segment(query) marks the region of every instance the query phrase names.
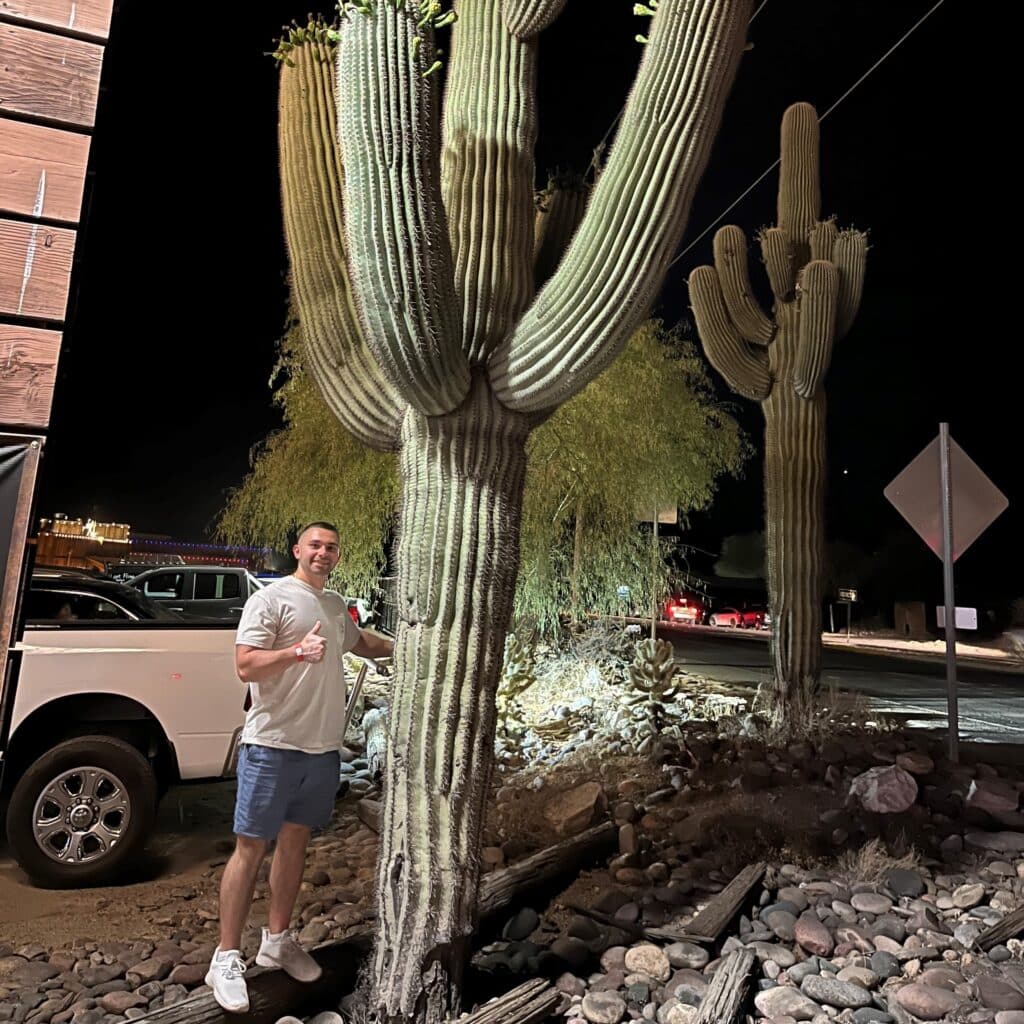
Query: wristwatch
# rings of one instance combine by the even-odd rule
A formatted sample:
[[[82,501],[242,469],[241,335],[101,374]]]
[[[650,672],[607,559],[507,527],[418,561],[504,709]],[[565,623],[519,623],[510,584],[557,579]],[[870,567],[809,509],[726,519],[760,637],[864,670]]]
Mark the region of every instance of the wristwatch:
[[[304,654],[302,646],[296,646],[294,649],[296,660],[300,662],[304,661]]]

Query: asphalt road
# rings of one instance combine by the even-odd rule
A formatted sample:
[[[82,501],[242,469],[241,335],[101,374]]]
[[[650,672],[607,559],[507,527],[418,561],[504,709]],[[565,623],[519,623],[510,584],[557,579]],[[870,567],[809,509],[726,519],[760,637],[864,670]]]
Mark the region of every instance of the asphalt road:
[[[836,685],[839,689],[866,694],[880,714],[906,722],[910,727],[946,731],[947,723],[945,664],[941,658],[907,657],[826,646],[823,655],[823,683]],[[960,736],[963,741],[990,744],[1024,744],[1024,673],[1013,673],[970,662],[958,666]],[[728,630],[692,629],[684,627],[665,627],[658,634],[674,642],[677,660],[691,671],[728,683],[754,687],[768,676],[768,646],[765,635],[735,634]]]

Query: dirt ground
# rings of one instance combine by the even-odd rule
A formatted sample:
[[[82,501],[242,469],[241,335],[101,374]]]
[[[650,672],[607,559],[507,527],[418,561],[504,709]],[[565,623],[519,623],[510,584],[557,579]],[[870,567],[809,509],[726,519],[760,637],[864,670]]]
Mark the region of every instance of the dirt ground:
[[[0,942],[16,947],[32,944],[55,948],[82,937],[100,942],[144,937],[153,932],[159,918],[168,915],[177,903],[194,901],[215,892],[212,870],[225,860],[232,847],[231,824],[234,796],[234,781],[172,788],[160,805],[156,830],[148,845],[145,857],[118,886],[81,890],[48,890],[35,888],[15,863],[10,851],[0,838]]]

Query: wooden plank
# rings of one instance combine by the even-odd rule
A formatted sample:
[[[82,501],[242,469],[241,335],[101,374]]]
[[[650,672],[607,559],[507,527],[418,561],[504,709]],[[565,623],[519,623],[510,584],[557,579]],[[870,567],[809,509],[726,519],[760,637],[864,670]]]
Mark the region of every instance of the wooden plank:
[[[41,118],[57,123],[80,127],[91,127],[94,123],[104,48],[100,45],[14,25],[0,24],[0,52],[5,56],[0,63],[0,113],[10,113]]]
[[[108,36],[114,0],[0,0],[0,13],[10,19],[41,28],[50,27],[102,39]]]
[[[466,1016],[459,1019],[459,1024],[536,1024],[549,1018],[561,1001],[561,995],[543,979],[535,978],[484,1004]]]
[[[757,958],[753,951],[741,949],[730,954],[714,973],[710,987],[700,1003],[696,1024],[739,1024],[747,1000],[750,983],[750,973]]]
[[[90,145],[90,136],[7,119],[0,119],[0,212],[17,214],[75,223],[79,220]]]
[[[715,942],[735,916],[750,891],[759,883],[765,872],[767,866],[763,861],[746,867],[695,917],[685,929],[690,941],[710,943]]]
[[[65,318],[76,233],[72,230],[0,219],[0,314],[61,321]]]
[[[988,951],[994,946],[1005,942],[1024,932],[1024,906],[1008,915],[982,933],[977,940],[977,946],[984,951]]]
[[[52,404],[53,392],[62,337],[60,332],[6,324],[0,324],[0,424],[13,425],[44,430],[48,425]]]

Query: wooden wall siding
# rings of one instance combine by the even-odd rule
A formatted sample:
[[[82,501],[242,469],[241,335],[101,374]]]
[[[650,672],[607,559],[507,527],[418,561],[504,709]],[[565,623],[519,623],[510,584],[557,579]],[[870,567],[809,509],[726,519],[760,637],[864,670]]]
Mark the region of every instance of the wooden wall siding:
[[[17,214],[75,223],[79,220],[90,145],[90,139],[86,135],[0,118],[0,212]]]
[[[40,27],[51,27],[79,33],[100,39],[105,39],[109,31],[113,0],[0,0],[0,15]]]
[[[0,324],[0,423],[32,429],[44,430],[48,427],[61,340],[61,332],[4,324]]]
[[[102,46],[45,32],[8,24],[0,25],[0,111],[36,117],[77,127],[91,127],[94,123],[103,53]]]
[[[0,219],[0,315],[64,321],[76,234],[71,230]]]

